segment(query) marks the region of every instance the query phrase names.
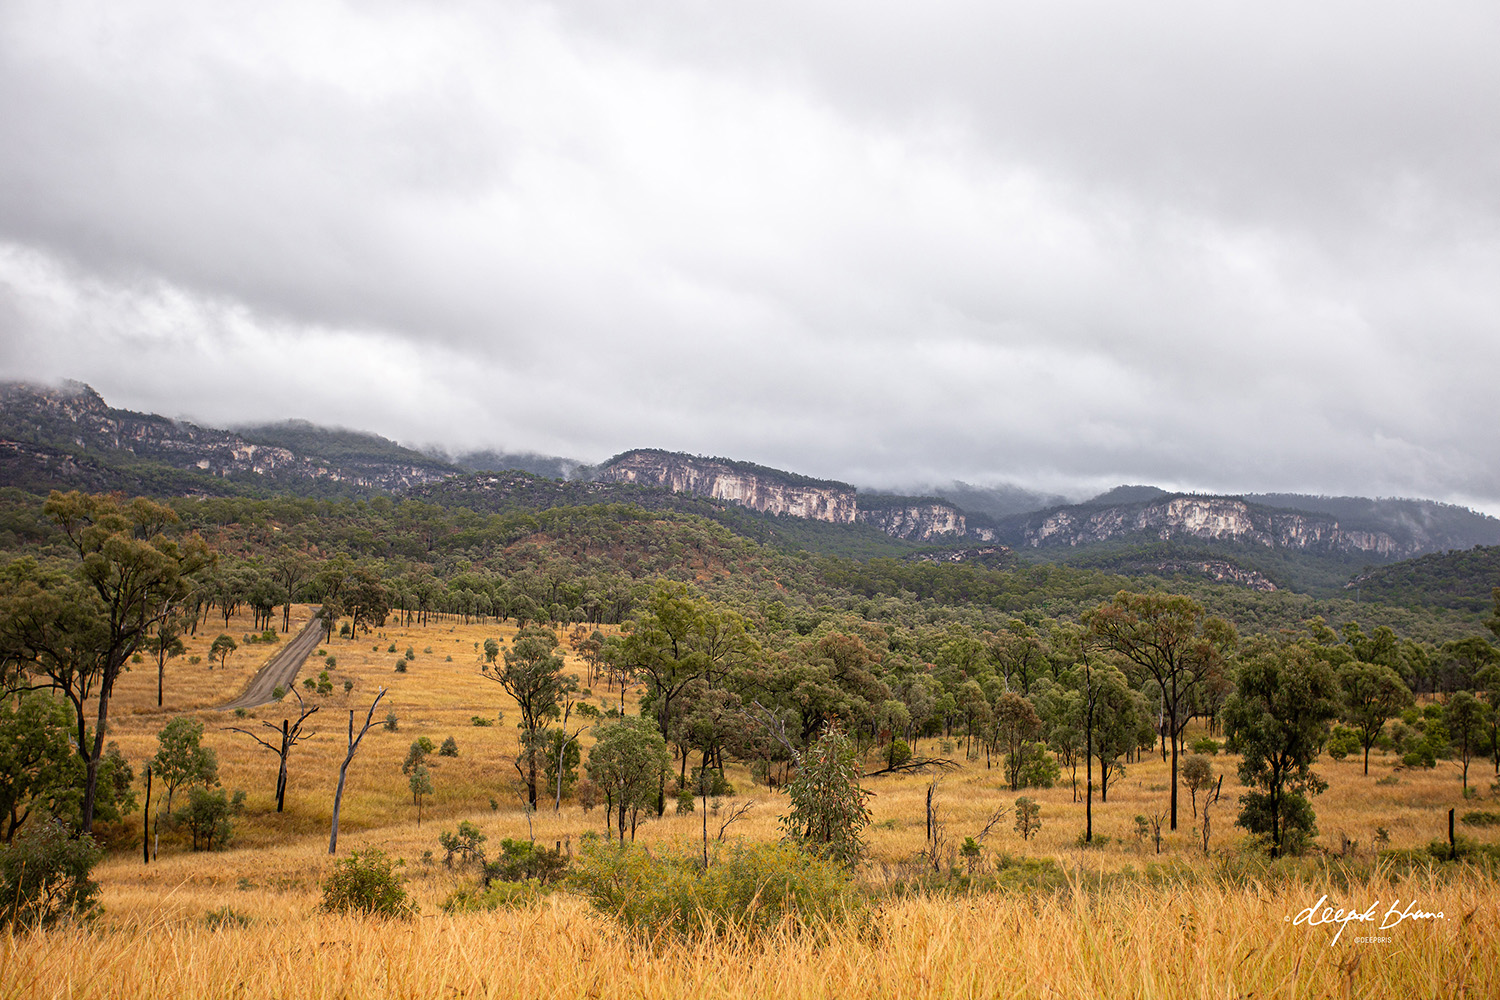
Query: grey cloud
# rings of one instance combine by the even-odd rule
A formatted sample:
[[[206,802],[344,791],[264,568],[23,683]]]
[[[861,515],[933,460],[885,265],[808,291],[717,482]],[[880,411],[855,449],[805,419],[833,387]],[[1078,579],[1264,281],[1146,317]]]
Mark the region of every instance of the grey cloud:
[[[1423,494],[1500,505],[1491,380],[1500,362],[1499,68],[1486,49],[1500,16],[1477,4],[1258,5],[1229,10],[1189,3],[1012,5],[640,4],[257,5],[249,8],[15,2],[0,14],[0,163],[0,366],[12,374],[84,377],[119,403],[233,423],[294,415],[367,428],[407,441],[554,452],[591,460],[640,444],[722,454],[864,483],[1016,479],[1056,491],[1143,480],[1196,488]]]

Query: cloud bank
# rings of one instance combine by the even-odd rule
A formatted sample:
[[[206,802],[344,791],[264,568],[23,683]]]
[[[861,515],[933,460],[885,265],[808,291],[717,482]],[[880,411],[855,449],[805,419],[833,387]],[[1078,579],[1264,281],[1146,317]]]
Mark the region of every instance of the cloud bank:
[[[1016,4],[689,3],[277,3],[223,5],[12,0],[0,15],[0,374],[88,380],[113,403],[221,424],[300,417],[372,430],[408,443],[535,450],[595,460],[636,445],[717,454],[878,486],[957,478],[1080,493],[1126,481],[1189,488],[1432,496],[1500,510],[1495,374],[1500,371],[1500,79],[1500,8],[1463,2],[1206,5],[1181,2]]]

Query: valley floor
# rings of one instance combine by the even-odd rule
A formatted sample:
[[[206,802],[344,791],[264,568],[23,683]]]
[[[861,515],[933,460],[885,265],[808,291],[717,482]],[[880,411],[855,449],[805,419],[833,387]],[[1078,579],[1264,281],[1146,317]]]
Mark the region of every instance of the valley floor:
[[[211,710],[236,695],[274,647],[242,644],[225,670],[208,670],[203,653],[218,629],[201,630],[188,655],[168,665],[166,707],[156,709],[155,665],[137,666],[119,688],[114,737],[137,768],[155,749],[155,734],[173,714],[193,714],[219,756],[222,784],[250,793],[229,850],[193,854],[179,834],[164,834],[158,859],[142,863],[140,812],[111,831],[115,851],[98,869],[104,911],[91,925],[0,936],[0,997],[533,997],[1107,997],[1500,996],[1500,914],[1493,881],[1467,869],[1395,875],[1374,861],[1382,830],[1391,847],[1419,847],[1446,835],[1447,812],[1497,809],[1487,763],[1470,768],[1482,797],[1465,801],[1452,763],[1427,772],[1394,769],[1394,759],[1376,754],[1367,777],[1357,759],[1319,763],[1330,790],[1314,800],[1323,846],[1346,850],[1350,860],[1307,858],[1284,870],[1258,868],[1233,821],[1237,788],[1232,757],[1213,758],[1226,777],[1205,855],[1193,803],[1183,791],[1178,831],[1165,833],[1160,852],[1136,835],[1135,817],[1165,811],[1170,770],[1157,755],[1134,764],[1094,809],[1097,845],[1080,849],[1084,806],[1066,785],[1026,792],[1042,804],[1042,830],[1028,842],[1012,829],[1014,794],[982,758],[938,779],[933,795],[946,853],[1002,813],[983,845],[982,871],[1026,857],[1050,859],[1063,874],[1043,890],[906,896],[890,889],[925,869],[927,776],[871,777],[870,861],[860,875],[877,901],[869,917],[809,935],[789,927],[762,940],[641,941],[567,892],[516,909],[449,915],[440,904],[474,876],[443,867],[437,834],[469,819],[495,843],[508,836],[576,850],[586,832],[604,830],[603,811],[545,804],[528,820],[514,786],[515,706],[481,670],[483,640],[513,638],[514,627],[446,622],[333,641],[309,661],[298,681],[328,668],[334,694],[308,694],[316,736],[293,750],[286,813],[274,812],[275,757],[229,727],[277,726],[295,699],[238,714]],[[404,922],[321,913],[319,883],[331,871],[327,827],[351,709],[359,726],[379,688],[388,688],[348,776],[338,854],[378,847],[403,859],[420,915]],[[727,828],[724,839],[776,840],[787,798],[753,783],[746,768],[728,773],[738,792],[707,817],[711,840],[736,805],[755,800],[745,819]],[[435,792],[418,817],[399,765],[418,736],[456,739],[458,758],[432,758]],[[1388,928],[1316,926],[1294,919],[1326,893],[1329,905],[1374,910],[1379,922],[1395,902],[1442,916],[1402,920]],[[669,813],[636,834],[652,850],[692,850],[702,836],[704,815]],[[1496,828],[1459,827],[1464,836],[1494,843]],[[618,706],[620,692],[597,686],[594,700]],[[415,656],[403,674],[393,664],[409,647]],[[920,754],[940,754],[943,744],[922,740]],[[235,620],[228,630],[240,640],[250,624]]]

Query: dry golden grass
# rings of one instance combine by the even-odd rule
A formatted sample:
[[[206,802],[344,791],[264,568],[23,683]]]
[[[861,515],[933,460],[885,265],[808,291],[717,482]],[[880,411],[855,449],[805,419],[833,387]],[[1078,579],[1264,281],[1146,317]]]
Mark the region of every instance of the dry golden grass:
[[[332,641],[334,695],[309,698],[323,707],[311,722],[319,734],[293,750],[286,814],[274,813],[275,757],[225,726],[279,722],[289,706],[266,706],[241,717],[208,709],[233,697],[271,649],[241,646],[225,672],[175,659],[168,667],[168,707],[156,710],[154,666],[145,664],[121,680],[112,734],[137,766],[155,750],[155,734],[170,716],[191,708],[219,755],[224,786],[250,792],[231,849],[206,856],[164,839],[162,857],[148,866],[139,860],[140,814],[115,832],[117,843],[136,843],[100,866],[104,913],[92,926],[0,938],[0,998],[174,996],[586,996],[737,997],[1118,996],[1500,996],[1494,884],[1474,877],[1392,885],[1377,877],[1342,894],[1316,876],[1285,886],[1219,882],[1200,847],[1185,791],[1179,832],[1167,834],[1161,858],[1134,836],[1134,816],[1166,809],[1168,768],[1157,755],[1134,764],[1094,809],[1095,831],[1110,843],[1080,851],[1084,809],[1067,787],[1028,792],[1042,804],[1042,831],[1027,844],[1012,829],[1013,794],[980,760],[940,779],[935,796],[945,837],[955,848],[1000,808],[1006,814],[985,842],[987,856],[1004,852],[1054,858],[1078,876],[1171,860],[1198,873],[1184,888],[1159,888],[1141,880],[1099,893],[955,897],[886,902],[870,926],[836,929],[827,940],[787,932],[756,944],[728,939],[643,945],[565,894],[529,909],[449,916],[436,909],[462,879],[424,858],[441,830],[469,818],[492,840],[529,835],[510,760],[516,749],[514,704],[479,669],[484,638],[513,639],[513,627],[445,623]],[[1419,846],[1446,834],[1446,810],[1495,809],[1492,792],[1466,803],[1452,764],[1431,772],[1395,771],[1392,758],[1375,755],[1368,778],[1356,759],[1320,762],[1331,789],[1314,802],[1324,843],[1337,845],[1341,832],[1369,859],[1377,826],[1387,828],[1392,846]],[[340,855],[376,845],[406,860],[421,918],[391,923],[319,913],[318,882],[329,872],[328,825],[350,707],[363,716],[380,685],[390,689],[351,769],[343,805]],[[927,776],[872,778],[869,880],[877,882],[924,850]],[[1331,947],[1332,930],[1291,925],[1288,919],[1325,892],[1340,906],[1415,899],[1446,919],[1401,924],[1381,944],[1356,943],[1357,926]],[[419,829],[400,764],[413,738],[457,739],[460,757],[436,759],[433,795]],[[755,806],[726,836],[776,839],[787,800],[734,767],[728,777]],[[603,814],[566,801],[558,813],[545,804],[531,819],[536,841],[575,845],[585,831],[602,829]],[[676,814],[641,826],[637,839],[652,845],[691,846],[700,836],[701,816]],[[1234,758],[1214,759],[1227,778],[1214,815],[1214,848],[1236,850]],[[209,929],[202,917],[225,906],[251,919],[249,926]],[[393,664],[409,645],[417,657],[404,675]],[[380,727],[388,705],[400,719],[396,733]],[[504,723],[475,728],[470,717],[493,718],[504,709]],[[1461,830],[1466,835],[1493,842],[1497,831]],[[211,625],[195,641],[204,648],[220,630]],[[1470,776],[1488,788],[1487,769],[1475,766]],[[227,630],[238,639],[249,628],[248,617]],[[600,689],[593,696],[616,705],[619,693]],[[313,659],[301,676],[315,676],[322,660]],[[712,837],[726,812],[709,816]]]
[[[555,896],[529,909],[451,916],[433,912],[408,922],[320,914],[303,890],[212,890],[188,885],[169,892],[116,885],[111,894],[114,912],[92,928],[0,937],[0,997],[407,997],[600,997],[604,996],[764,998],[961,997],[1486,997],[1500,995],[1500,948],[1491,883],[1462,879],[1441,884],[1373,882],[1351,889],[1345,902],[1364,906],[1414,899],[1445,917],[1372,932],[1353,927],[1334,945],[1332,928],[1297,926],[1288,919],[1316,900],[1316,886],[1158,889],[1140,885],[1102,894],[980,896],[892,901],[859,926],[834,927],[825,938],[784,930],[754,943],[728,936],[693,942],[635,940],[569,896]],[[227,905],[250,920],[247,926],[210,929],[202,913]],[[1359,943],[1358,933],[1378,933],[1388,941]],[[419,884],[418,894],[430,899],[437,893]]]

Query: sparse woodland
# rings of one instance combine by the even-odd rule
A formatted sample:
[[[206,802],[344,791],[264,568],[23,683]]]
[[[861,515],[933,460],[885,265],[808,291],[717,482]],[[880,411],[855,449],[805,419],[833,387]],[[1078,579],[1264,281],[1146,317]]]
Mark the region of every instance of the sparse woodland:
[[[392,995],[927,996],[1500,995],[1495,877],[1500,861],[1500,614],[1377,605],[1049,565],[974,566],[828,556],[754,540],[692,515],[613,505],[489,513],[411,501],[176,499],[164,503],[6,491],[0,509],[0,650],[7,693],[0,707],[0,885],[12,897],[0,946],[0,996]],[[222,711],[306,627],[320,643],[270,703]],[[1326,895],[1333,907],[1417,906],[1392,928],[1310,926],[1292,919]],[[50,864],[57,880],[40,888],[24,876]]]

